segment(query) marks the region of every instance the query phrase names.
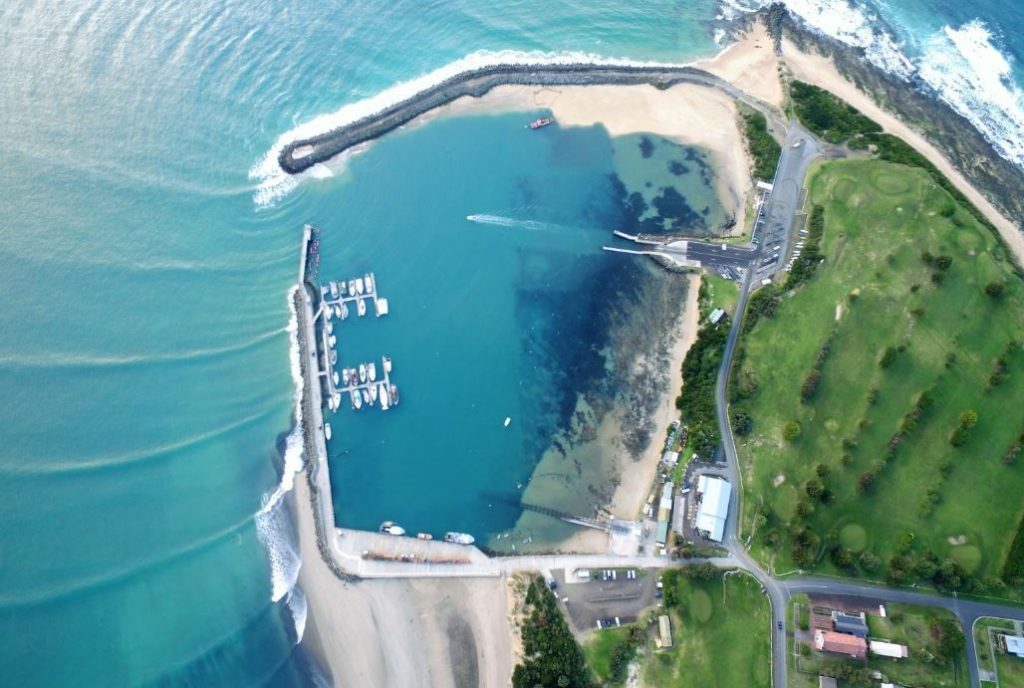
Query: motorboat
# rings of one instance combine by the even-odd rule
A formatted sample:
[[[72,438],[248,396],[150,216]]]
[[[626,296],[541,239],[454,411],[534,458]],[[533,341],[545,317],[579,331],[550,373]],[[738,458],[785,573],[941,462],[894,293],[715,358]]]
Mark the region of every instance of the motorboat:
[[[406,530],[392,521],[384,521],[379,528],[380,533],[398,536],[405,535]]]
[[[333,315],[334,311],[330,305],[326,305],[323,309],[326,321],[330,321]]]
[[[390,373],[392,370],[392,362],[390,358],[386,356],[383,356],[382,359],[383,368],[385,372]]]
[[[365,383],[367,376],[366,364],[359,364],[358,368],[358,372],[360,383]]]
[[[362,278],[357,277],[355,279],[355,283],[356,295],[360,295],[364,294],[364,283]]]
[[[378,388],[375,384],[369,388],[369,392],[371,400],[371,404],[377,403],[378,395]]]
[[[445,541],[450,543],[464,545],[471,545],[475,542],[475,538],[471,535],[465,533],[455,532],[447,532],[444,537]]]
[[[330,349],[330,361],[333,366],[337,363],[337,353],[334,349]]]
[[[337,411],[340,407],[341,397],[340,393],[335,392],[330,399],[334,404],[334,410]]]
[[[345,281],[341,281],[339,284],[339,291],[341,296],[344,297],[348,295],[348,290],[347,285]]]
[[[342,320],[347,319],[349,312],[348,308],[345,304],[341,304],[338,308],[339,316]]]
[[[332,377],[335,385],[336,386],[340,383],[339,376],[337,372],[334,372]]]
[[[321,294],[321,298],[325,298],[328,292],[328,287],[324,286],[321,286],[320,289]]]
[[[508,427],[510,426],[511,422],[511,417],[506,417],[504,420],[503,426],[507,428]]]
[[[389,398],[391,406],[397,406],[399,402],[399,391],[397,385],[391,385],[389,391]]]
[[[350,377],[350,370],[346,368],[342,370],[342,382],[346,387],[349,383]]]
[[[358,390],[351,390],[350,393],[351,401],[353,408],[357,410],[361,408],[362,404],[362,400]]]
[[[372,403],[370,394],[368,390],[364,387],[362,390],[362,397],[365,404],[371,405]]]
[[[336,406],[335,404],[334,397],[332,396],[328,398],[328,402],[327,403],[329,410],[334,411],[336,410]]]
[[[356,295],[355,280],[349,280],[347,284],[348,292],[350,296]]]
[[[376,380],[376,374],[377,372],[375,362],[371,362],[367,364],[368,378],[371,382]]]
[[[331,323],[327,323],[326,330],[329,335],[334,333],[333,332],[333,324]]]
[[[328,340],[329,346],[333,348],[336,344],[336,337],[332,335],[330,335]]]
[[[539,118],[531,122],[528,126],[530,129],[535,130],[542,128],[549,125],[553,123],[553,118],[546,117],[542,118]]]
[[[387,298],[375,298],[376,317],[381,317],[387,315],[389,312],[389,304]]]
[[[364,277],[364,281],[367,293],[373,292],[374,288],[374,283],[372,275],[368,272]]]
[[[329,284],[329,288],[332,298],[337,298],[339,294],[337,281],[330,281]]]
[[[383,382],[379,386],[379,394],[380,402],[382,410],[388,410],[390,406],[390,400],[388,392],[387,387]]]
[[[330,440],[332,436],[332,431],[330,423],[324,423],[324,434],[326,440]]]
[[[421,540],[428,541],[433,540],[433,536],[429,533],[421,532],[417,534],[417,538]]]
[[[365,316],[367,309],[364,299],[359,299],[356,301],[357,305],[357,312],[359,317]]]

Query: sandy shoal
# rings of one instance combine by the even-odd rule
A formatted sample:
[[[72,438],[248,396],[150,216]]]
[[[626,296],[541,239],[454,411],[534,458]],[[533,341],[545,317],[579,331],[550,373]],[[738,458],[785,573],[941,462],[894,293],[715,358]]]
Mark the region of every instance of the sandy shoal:
[[[298,477],[290,497],[303,560],[298,582],[306,596],[309,610],[303,644],[328,673],[335,686],[401,686],[411,688],[454,688],[461,685],[504,687],[509,685],[512,667],[513,642],[505,580],[496,578],[463,579],[369,580],[350,585],[337,579],[322,559],[316,544],[309,488],[304,475]]]
[[[736,105],[730,97],[715,89],[692,84],[679,84],[662,91],[647,85],[602,85],[543,87],[509,85],[496,87],[480,98],[467,96],[424,116],[419,121],[437,116],[522,111],[549,108],[561,127],[603,125],[612,137],[643,132],[658,135],[681,144],[701,147],[709,151],[716,174],[717,193],[728,214],[734,214],[738,226],[743,226],[747,194],[752,185],[743,136],[739,129]]]
[[[937,148],[910,126],[876,104],[871,97],[859,89],[840,73],[831,59],[821,55],[804,52],[789,40],[783,40],[783,61],[795,79],[818,86],[829,91],[880,124],[885,131],[903,139],[936,166],[989,220],[997,229],[1019,264],[1024,264],[1024,236],[1018,228],[992,205]]]

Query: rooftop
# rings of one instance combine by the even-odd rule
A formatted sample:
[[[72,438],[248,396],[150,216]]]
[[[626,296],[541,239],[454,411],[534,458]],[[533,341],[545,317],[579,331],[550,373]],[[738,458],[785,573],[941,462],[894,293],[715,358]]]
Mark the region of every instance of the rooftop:
[[[731,484],[717,477],[701,475],[698,480],[698,492],[702,494],[702,499],[696,521],[696,528],[707,533],[709,538],[718,542],[722,542],[731,493]]]
[[[815,633],[815,648],[821,651],[845,655],[855,658],[865,658],[867,646],[865,639],[853,635],[818,629]]]

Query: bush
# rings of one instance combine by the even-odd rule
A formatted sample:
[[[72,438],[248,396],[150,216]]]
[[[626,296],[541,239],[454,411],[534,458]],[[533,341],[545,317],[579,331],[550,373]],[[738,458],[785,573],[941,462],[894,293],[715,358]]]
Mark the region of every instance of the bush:
[[[562,688],[592,688],[592,683],[582,650],[576,642],[557,606],[555,598],[541,577],[537,577],[529,585],[526,600],[527,613],[522,625],[523,661],[515,667],[512,678],[513,688],[533,688],[537,686],[558,686]]]
[[[768,130],[766,118],[761,112],[753,111],[742,115],[748,148],[754,161],[753,177],[765,180],[772,180],[781,152],[781,146],[771,135]]]
[[[868,117],[823,89],[803,82],[794,81],[791,86],[791,94],[795,113],[805,126],[829,142],[838,144],[867,133],[881,133],[881,127]]]
[[[984,291],[989,296],[993,298],[998,298],[1004,293],[1005,287],[1004,283],[1000,281],[991,281],[985,285]]]
[[[825,493],[825,488],[819,480],[812,478],[805,483],[804,489],[808,496],[816,500],[820,500]]]
[[[931,630],[933,636],[938,638],[936,645],[936,654],[942,659],[949,661],[955,660],[962,654],[966,641],[964,634],[958,622],[950,619],[945,619],[933,622]]]
[[[800,423],[796,421],[788,421],[784,427],[783,432],[783,437],[786,441],[791,442],[797,439],[801,435],[802,429]]]
[[[885,349],[879,360],[879,365],[883,368],[888,368],[895,360],[897,356],[897,352],[896,349],[890,346]]]
[[[948,270],[951,266],[953,261],[952,257],[944,255],[938,256],[935,261],[935,265],[941,270],[944,271]]]
[[[978,422],[978,416],[976,412],[970,409],[963,411],[960,417],[960,426],[966,430],[971,428]]]
[[[802,401],[809,401],[815,394],[818,388],[821,378],[821,372],[816,368],[810,371],[805,378],[801,386],[800,395]]]
[[[751,431],[753,423],[751,417],[747,412],[740,410],[736,410],[732,412],[732,427],[735,434],[741,436],[745,436]]]
[[[861,493],[866,493],[870,491],[874,484],[876,476],[873,471],[866,471],[860,475],[858,479],[858,491]]]
[[[871,572],[877,571],[881,563],[880,559],[871,552],[866,551],[861,553],[858,559],[858,562],[860,566],[864,571]]]

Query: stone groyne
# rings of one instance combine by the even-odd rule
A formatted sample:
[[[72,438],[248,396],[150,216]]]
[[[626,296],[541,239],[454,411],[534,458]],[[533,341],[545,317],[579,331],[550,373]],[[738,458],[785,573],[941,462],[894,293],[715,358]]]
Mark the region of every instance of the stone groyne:
[[[651,85],[658,88],[666,88],[685,82],[716,88],[759,109],[763,107],[719,77],[695,67],[680,65],[610,65],[597,63],[557,64],[498,64],[462,72],[368,116],[319,135],[294,141],[283,147],[278,158],[279,166],[288,174],[298,174],[355,146],[377,138],[432,110],[465,96],[481,97],[495,87],[504,85],[545,86],[607,85]]]

